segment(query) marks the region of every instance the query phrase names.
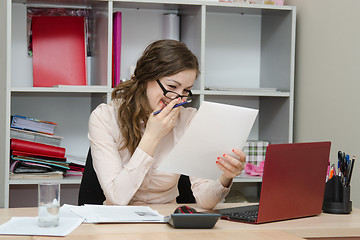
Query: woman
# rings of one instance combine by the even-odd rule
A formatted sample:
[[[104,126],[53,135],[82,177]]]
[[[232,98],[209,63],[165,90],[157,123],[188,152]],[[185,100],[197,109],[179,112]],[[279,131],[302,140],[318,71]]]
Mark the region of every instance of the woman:
[[[145,203],[165,203],[174,202],[178,194],[177,184],[180,175],[176,174],[158,171],[156,168],[161,161],[166,161],[166,156],[183,134],[196,112],[194,108],[172,107],[192,96],[191,89],[199,73],[197,57],[183,43],[173,40],[161,40],[152,43],[147,47],[138,61],[133,75],[131,79],[118,85],[113,91],[111,103],[99,105],[92,113],[89,120],[89,136],[94,168],[102,188],[106,197],[105,204],[123,205]],[[245,160],[245,155],[241,150],[233,149],[238,158],[225,155],[213,161],[224,172],[217,181],[191,177],[192,189],[196,201],[202,208],[211,209],[228,194],[233,178],[243,171]],[[155,116],[153,112],[163,110]]]

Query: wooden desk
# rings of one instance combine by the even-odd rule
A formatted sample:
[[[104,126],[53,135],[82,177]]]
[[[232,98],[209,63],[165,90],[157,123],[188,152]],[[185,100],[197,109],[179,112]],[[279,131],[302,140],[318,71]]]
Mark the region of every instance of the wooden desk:
[[[154,239],[158,240],[169,239],[167,240],[200,239],[243,239],[257,240],[266,239],[279,239],[294,240],[303,238],[310,239],[360,239],[360,209],[353,209],[352,214],[346,215],[341,215],[323,214],[313,217],[298,219],[257,225],[220,220],[213,229],[175,229],[166,224],[156,223],[128,224],[82,224],[64,239],[99,239],[103,240],[112,239]],[[37,208],[10,208],[8,209],[0,209],[0,224],[4,223],[14,216],[37,216]],[[167,204],[163,205],[150,205],[153,209],[158,210],[160,214],[169,215],[179,205],[173,204]],[[63,239],[65,238],[47,237],[15,236],[6,236],[0,235],[0,239]],[[218,204],[220,208],[237,206],[235,204]],[[188,204],[200,210],[196,205]]]

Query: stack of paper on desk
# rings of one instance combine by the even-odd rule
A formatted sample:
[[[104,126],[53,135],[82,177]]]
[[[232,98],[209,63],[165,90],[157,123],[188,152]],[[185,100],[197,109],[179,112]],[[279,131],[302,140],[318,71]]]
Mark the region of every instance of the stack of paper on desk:
[[[222,173],[216,164],[217,157],[221,157],[224,154],[234,155],[231,149],[243,149],[259,110],[247,108],[204,101],[200,107],[196,115],[193,119],[185,133],[167,157],[159,164],[158,169],[164,171],[188,175],[189,176],[211,179],[217,179]]]
[[[15,235],[48,236],[65,236],[69,234],[80,225],[84,220],[80,218],[64,218],[60,217],[58,226],[49,228],[39,227],[37,223],[38,223],[38,217],[12,217],[9,221],[5,223],[0,226],[0,235]]]
[[[71,207],[71,211],[84,218],[86,223],[113,223],[146,222],[164,222],[164,216],[160,214],[156,211],[147,206],[117,206],[95,205],[85,205],[83,206]]]

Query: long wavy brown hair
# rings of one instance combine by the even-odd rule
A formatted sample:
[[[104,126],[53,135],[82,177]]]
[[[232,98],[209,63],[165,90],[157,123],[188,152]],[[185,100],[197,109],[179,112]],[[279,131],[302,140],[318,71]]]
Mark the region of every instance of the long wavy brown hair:
[[[160,40],[152,43],[145,49],[141,57],[138,59],[134,73],[129,81],[122,82],[114,88],[112,95],[112,99],[116,99],[120,100],[120,106],[118,112],[118,117],[120,124],[120,129],[124,139],[122,143],[121,150],[127,148],[132,155],[137,147],[142,137],[143,129],[146,125],[149,115],[152,111],[146,95],[147,83],[150,81],[154,81],[163,77],[171,76],[185,70],[196,70],[197,77],[199,73],[198,61],[195,55],[189,50],[185,44],[175,40]]]

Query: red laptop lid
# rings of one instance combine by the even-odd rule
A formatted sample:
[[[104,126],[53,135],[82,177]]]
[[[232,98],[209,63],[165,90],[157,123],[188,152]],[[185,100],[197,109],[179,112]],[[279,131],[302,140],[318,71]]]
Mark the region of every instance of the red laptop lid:
[[[275,221],[321,214],[325,185],[331,142],[313,142],[311,143],[275,144],[270,144],[267,149],[262,184],[257,223]]]

